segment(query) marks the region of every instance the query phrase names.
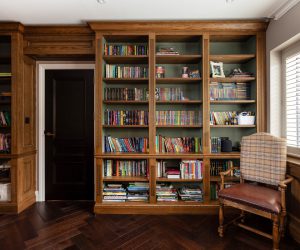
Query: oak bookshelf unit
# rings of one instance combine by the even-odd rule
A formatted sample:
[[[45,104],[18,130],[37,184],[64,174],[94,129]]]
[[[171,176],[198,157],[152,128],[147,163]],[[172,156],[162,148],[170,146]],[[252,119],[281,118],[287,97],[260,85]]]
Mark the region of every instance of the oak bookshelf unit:
[[[96,201],[94,209],[95,213],[215,213],[218,205],[213,196],[220,180],[215,169],[225,168],[232,164],[238,168],[240,155],[238,146],[242,137],[260,131],[265,131],[264,105],[265,85],[265,34],[266,24],[262,22],[169,22],[93,22],[89,24],[96,33],[96,107],[95,123]],[[255,115],[255,123],[249,125],[229,124],[211,124],[210,118],[211,112],[243,112],[243,110]],[[239,85],[242,93],[246,88],[248,96],[233,98],[211,98],[211,86],[216,83],[220,86]],[[107,73],[107,64],[129,67],[142,67],[148,72],[141,76],[110,77]],[[229,137],[236,151],[212,153],[211,146],[211,137]],[[130,46],[145,46],[145,53],[108,55],[107,45]],[[211,77],[210,62],[223,62],[225,77]],[[142,150],[128,145],[128,138],[147,138],[147,147]],[[126,194],[131,197],[130,190],[143,189],[139,198],[124,199]],[[120,88],[115,90],[117,98],[107,98],[107,88]],[[146,120],[136,118],[132,113],[141,111],[148,116]],[[252,72],[248,75],[230,75],[233,69],[239,69],[243,72]],[[233,182],[238,180],[238,170],[226,181]],[[145,169],[131,167],[137,162],[143,162]],[[145,93],[142,89],[147,89],[144,97],[136,96],[139,91]],[[129,89],[134,89],[135,95],[128,97]],[[182,192],[191,192],[195,191],[195,196],[189,196]],[[119,199],[108,195],[119,195]],[[115,193],[107,192],[116,188]],[[112,120],[113,124],[108,123],[107,119]],[[113,110],[112,116],[107,110]],[[114,138],[123,138],[119,142]]]
[[[0,170],[0,184],[3,189],[3,185],[7,185],[9,195],[4,199],[0,199],[0,213],[19,213],[35,202],[35,156],[36,152],[35,143],[35,96],[34,91],[35,87],[34,80],[34,76],[35,69],[32,60],[23,55],[22,33],[24,28],[20,23],[2,23],[0,26],[0,110],[1,114],[0,131],[0,165],[2,166]],[[3,165],[8,173],[3,175]]]

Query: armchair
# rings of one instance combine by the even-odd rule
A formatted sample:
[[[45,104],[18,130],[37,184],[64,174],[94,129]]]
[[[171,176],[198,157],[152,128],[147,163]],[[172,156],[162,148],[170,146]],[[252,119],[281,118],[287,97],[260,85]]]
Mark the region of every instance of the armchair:
[[[278,138],[266,133],[257,133],[249,136],[243,137],[241,147],[240,172],[241,172],[240,183],[225,189],[224,188],[225,176],[229,174],[233,169],[228,170],[220,173],[221,177],[221,186],[218,194],[220,203],[219,210],[219,225],[218,230],[220,237],[224,237],[224,231],[227,226],[231,224],[235,224],[247,230],[261,235],[273,240],[273,249],[279,249],[279,245],[280,237],[284,237],[286,210],[286,194],[287,184],[292,183],[293,177],[286,177],[286,140]],[[272,220],[273,224],[273,230],[271,235],[244,224],[245,212],[256,214]],[[241,210],[240,216],[224,225],[224,205],[230,206]],[[263,186],[258,184],[265,184]]]

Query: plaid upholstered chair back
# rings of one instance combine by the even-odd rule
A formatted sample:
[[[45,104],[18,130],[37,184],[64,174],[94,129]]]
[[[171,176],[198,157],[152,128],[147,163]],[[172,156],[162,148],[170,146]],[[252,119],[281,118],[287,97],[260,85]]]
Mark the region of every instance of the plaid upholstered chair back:
[[[280,181],[285,180],[286,168],[286,155],[287,151],[286,146],[286,140],[284,139],[273,136],[267,133],[257,133],[252,135],[243,137],[241,145],[241,157],[240,164],[241,175],[243,179],[253,181],[274,185],[278,185]]]

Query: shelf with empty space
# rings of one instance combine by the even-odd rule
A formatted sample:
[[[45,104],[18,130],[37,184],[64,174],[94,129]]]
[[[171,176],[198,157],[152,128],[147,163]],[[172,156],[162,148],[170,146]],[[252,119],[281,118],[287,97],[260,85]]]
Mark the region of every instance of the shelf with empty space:
[[[247,82],[251,82],[256,80],[256,78],[254,77],[217,77],[213,78],[210,78],[210,82],[219,82],[226,83]]]
[[[156,125],[157,128],[202,128],[202,125]]]
[[[199,63],[201,60],[202,56],[200,55],[156,55],[156,63],[161,64],[192,64]]]
[[[203,79],[199,78],[183,78],[177,77],[179,78],[174,77],[172,78],[156,78],[156,83],[159,84],[183,84],[198,83]]]
[[[255,125],[210,125],[211,128],[254,128],[257,126]]]
[[[257,102],[254,100],[211,100],[210,103],[213,104],[252,104]]]
[[[135,104],[133,105],[140,104],[147,104],[150,102],[146,101],[132,100],[104,100],[103,103],[106,104],[123,104],[121,105],[125,104],[123,105],[130,104]]]
[[[111,182],[115,181],[120,182],[131,182],[135,181],[144,182],[148,181],[148,178],[147,177],[133,176],[104,176],[103,179],[103,181]]]
[[[156,178],[156,182],[202,182],[202,179],[184,179],[168,178]]]
[[[181,100],[177,101],[156,101],[156,104],[202,104],[202,101],[198,100]]]
[[[129,84],[136,83],[148,83],[148,78],[103,78],[103,81],[110,84],[126,84],[131,83]]]
[[[255,58],[255,54],[230,54],[226,55],[226,54],[224,55],[210,55],[210,61],[220,62],[227,63],[244,63],[249,61]]]
[[[117,55],[105,55],[104,54],[103,59],[106,63],[117,64],[122,64],[126,63],[135,64],[147,64],[148,62],[148,56],[146,55],[129,55],[125,56]]]
[[[105,128],[148,128],[148,125],[102,125],[104,129]]]

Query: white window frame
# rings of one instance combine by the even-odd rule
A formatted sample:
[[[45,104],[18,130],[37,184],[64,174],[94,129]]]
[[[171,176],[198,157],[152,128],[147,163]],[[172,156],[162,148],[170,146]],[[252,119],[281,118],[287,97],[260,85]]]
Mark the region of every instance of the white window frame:
[[[280,121],[282,122],[281,127],[281,131],[282,137],[286,138],[286,59],[290,57],[299,53],[300,53],[300,41],[298,41],[282,51],[282,56],[281,54],[282,62],[282,95],[281,99],[282,103],[282,115],[283,119]],[[293,154],[300,155],[300,148],[292,147],[288,146],[287,149],[287,153],[289,154]]]

